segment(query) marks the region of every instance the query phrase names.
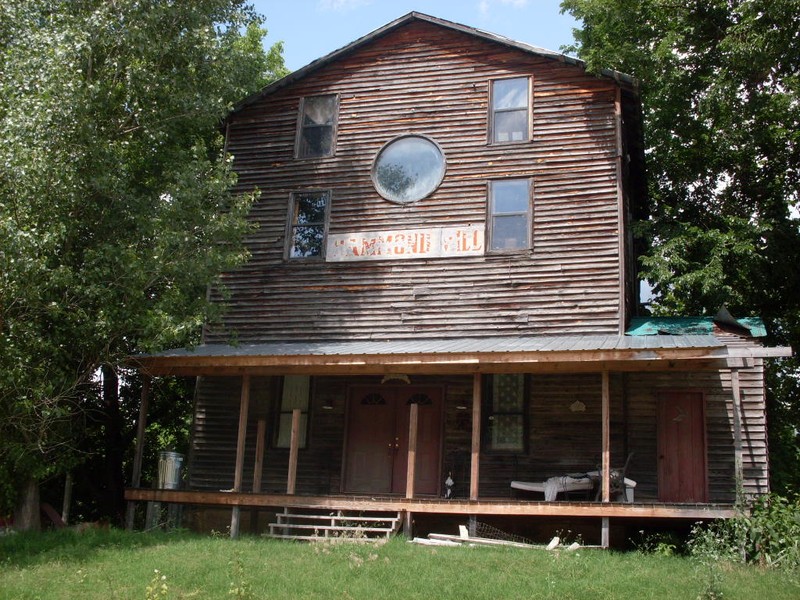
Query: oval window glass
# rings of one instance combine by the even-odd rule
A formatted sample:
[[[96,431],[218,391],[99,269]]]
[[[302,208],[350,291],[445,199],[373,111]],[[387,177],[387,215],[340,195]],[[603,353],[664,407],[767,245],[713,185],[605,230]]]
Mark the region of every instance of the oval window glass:
[[[426,197],[438,188],[444,177],[446,165],[444,155],[439,146],[430,139],[420,136],[404,136],[395,139],[386,144],[378,154],[373,165],[372,176],[374,185],[379,194],[386,199],[401,204],[413,203]]]

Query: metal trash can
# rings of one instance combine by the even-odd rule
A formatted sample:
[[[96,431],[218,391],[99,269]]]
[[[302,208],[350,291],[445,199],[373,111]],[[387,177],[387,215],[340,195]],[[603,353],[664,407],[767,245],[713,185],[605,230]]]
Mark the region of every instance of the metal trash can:
[[[158,489],[175,490],[180,489],[182,481],[181,475],[184,456],[180,453],[169,451],[161,451],[159,454],[157,480],[154,485]],[[181,505],[168,503],[165,517],[161,502],[148,502],[145,523],[146,530],[161,528],[172,529],[180,525],[181,515]]]
[[[180,453],[168,451],[163,451],[159,453],[158,471],[158,489],[179,489],[181,484],[181,473],[184,456]]]

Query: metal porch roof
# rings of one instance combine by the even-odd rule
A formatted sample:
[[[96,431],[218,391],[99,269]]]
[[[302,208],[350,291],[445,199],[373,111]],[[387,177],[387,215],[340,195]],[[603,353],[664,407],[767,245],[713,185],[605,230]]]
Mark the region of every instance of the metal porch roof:
[[[301,372],[374,374],[399,371],[439,373],[443,372],[456,373],[525,370],[598,370],[610,365],[616,368],[631,370],[642,368],[668,368],[678,362],[713,363],[717,366],[731,355],[724,343],[712,335],[672,335],[640,336],[602,335],[573,335],[565,336],[475,337],[458,338],[332,341],[277,341],[258,344],[228,345],[204,345],[191,349],[178,349],[131,358],[132,364],[153,375],[186,374],[213,374]]]

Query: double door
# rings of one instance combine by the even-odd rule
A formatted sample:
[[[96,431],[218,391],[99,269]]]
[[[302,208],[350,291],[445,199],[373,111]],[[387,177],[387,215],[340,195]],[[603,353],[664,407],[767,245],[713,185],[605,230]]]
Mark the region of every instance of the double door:
[[[414,486],[415,494],[430,495],[439,493],[441,442],[441,390],[435,387],[423,386],[382,386],[353,386],[350,391],[348,406],[348,423],[344,465],[344,491],[349,493],[400,494],[406,491],[408,465],[410,406],[416,404],[418,412],[417,437]]]

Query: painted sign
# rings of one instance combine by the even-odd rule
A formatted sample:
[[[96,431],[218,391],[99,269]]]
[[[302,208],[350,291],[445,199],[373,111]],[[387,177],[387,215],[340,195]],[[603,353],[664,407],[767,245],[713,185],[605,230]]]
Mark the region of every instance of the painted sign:
[[[471,226],[360,232],[337,234],[329,234],[326,251],[326,261],[333,262],[369,260],[393,260],[483,255],[484,251],[484,231],[483,226]]]

